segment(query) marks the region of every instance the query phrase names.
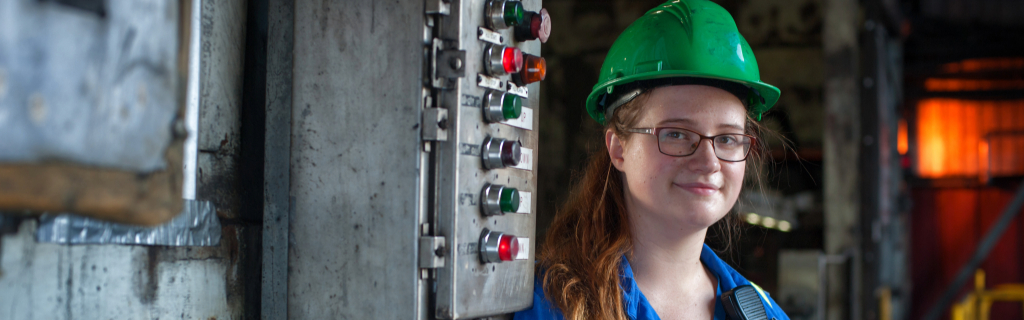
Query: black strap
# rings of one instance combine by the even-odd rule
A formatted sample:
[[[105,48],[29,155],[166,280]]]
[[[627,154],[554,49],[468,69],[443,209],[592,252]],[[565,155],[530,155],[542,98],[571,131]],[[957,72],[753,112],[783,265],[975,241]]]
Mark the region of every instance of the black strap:
[[[766,311],[762,302],[760,295],[754,287],[750,285],[742,285],[734,288],[722,294],[721,297],[722,302],[729,319],[734,320],[768,320]]]

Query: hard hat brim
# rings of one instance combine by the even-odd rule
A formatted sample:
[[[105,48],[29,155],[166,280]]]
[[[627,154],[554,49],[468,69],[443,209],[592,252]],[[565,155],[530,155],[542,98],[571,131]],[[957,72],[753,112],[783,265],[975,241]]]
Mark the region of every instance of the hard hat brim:
[[[586,102],[586,108],[590,116],[603,125],[607,122],[603,108],[599,107],[598,102],[604,94],[613,94],[616,86],[626,85],[637,81],[676,78],[697,78],[721,80],[740,84],[751,88],[759,97],[752,97],[749,102],[748,110],[754,119],[760,120],[762,114],[775,105],[782,92],[776,87],[760,81],[749,81],[690,71],[657,71],[632,75],[614,79],[595,85]]]

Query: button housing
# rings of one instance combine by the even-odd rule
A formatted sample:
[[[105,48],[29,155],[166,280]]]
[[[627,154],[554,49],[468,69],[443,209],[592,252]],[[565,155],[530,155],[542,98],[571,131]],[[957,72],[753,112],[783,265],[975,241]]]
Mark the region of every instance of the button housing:
[[[523,55],[521,50],[517,48],[500,45],[489,45],[485,52],[485,63],[488,74],[495,76],[502,76],[519,72],[523,66]]]
[[[507,261],[514,261],[519,252],[519,242],[518,238],[512,235],[490,230],[485,228],[481,234],[479,245],[479,253],[481,261],[485,263],[495,263]]]
[[[482,189],[481,196],[481,203],[482,213],[486,216],[491,216],[502,215],[508,213],[514,213],[519,210],[520,196],[517,189],[495,184],[489,184]]]
[[[519,164],[519,160],[522,152],[520,143],[517,141],[512,141],[500,138],[496,138],[488,137],[484,142],[481,148],[481,154],[483,161],[484,167],[488,169],[497,169],[515,166]]]
[[[492,123],[506,121],[506,120],[519,118],[522,112],[523,98],[519,97],[515,95],[495,90],[490,90],[484,97],[483,109],[485,121]]]
[[[500,0],[487,1],[486,14],[486,19],[488,26],[494,29],[504,29],[523,24],[525,12],[522,2],[518,1]]]

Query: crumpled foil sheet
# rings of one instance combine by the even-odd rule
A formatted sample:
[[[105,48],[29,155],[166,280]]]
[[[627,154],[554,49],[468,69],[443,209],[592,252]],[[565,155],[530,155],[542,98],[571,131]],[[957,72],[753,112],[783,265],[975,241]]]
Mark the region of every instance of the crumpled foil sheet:
[[[182,213],[167,223],[154,227],[145,227],[115,223],[68,214],[44,214],[41,218],[36,234],[37,241],[64,244],[113,244],[136,245],[185,246],[218,246],[221,238],[221,227],[213,203],[206,201],[185,200],[184,209]]]

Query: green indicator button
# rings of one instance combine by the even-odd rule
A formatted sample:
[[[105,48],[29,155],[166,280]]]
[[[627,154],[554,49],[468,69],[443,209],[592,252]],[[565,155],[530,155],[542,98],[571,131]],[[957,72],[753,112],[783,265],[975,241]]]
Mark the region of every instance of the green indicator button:
[[[506,187],[501,191],[500,198],[500,207],[502,212],[514,212],[518,211],[520,202],[520,197],[518,191],[514,188],[510,188]]]
[[[520,1],[506,1],[504,9],[504,20],[506,25],[511,26],[516,26],[522,23],[524,16],[524,9]]]
[[[520,117],[522,110],[522,100],[519,96],[511,94],[504,94],[502,105],[502,112],[503,116],[506,120],[511,119],[515,119]]]

